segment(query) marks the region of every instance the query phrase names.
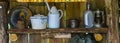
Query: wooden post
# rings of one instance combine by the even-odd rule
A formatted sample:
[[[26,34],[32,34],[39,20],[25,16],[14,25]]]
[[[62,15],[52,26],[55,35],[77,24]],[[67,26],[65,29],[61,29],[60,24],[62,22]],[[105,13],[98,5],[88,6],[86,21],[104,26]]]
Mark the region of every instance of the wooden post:
[[[4,2],[0,2],[0,43],[7,43],[7,38],[6,29],[5,31],[7,23],[6,18],[7,18],[6,15],[6,10],[5,9],[7,8],[5,8],[7,4]]]
[[[119,39],[118,28],[118,0],[105,0],[106,8],[108,16],[108,23],[109,27],[108,36],[108,43],[119,43]]]

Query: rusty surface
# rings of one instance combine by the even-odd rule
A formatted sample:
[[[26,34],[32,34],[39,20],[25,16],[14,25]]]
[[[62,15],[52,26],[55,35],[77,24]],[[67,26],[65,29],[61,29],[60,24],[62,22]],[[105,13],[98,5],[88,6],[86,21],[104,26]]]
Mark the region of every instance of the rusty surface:
[[[6,32],[9,33],[88,33],[86,32],[91,33],[107,33],[107,31],[108,33],[107,28],[99,28],[93,29],[95,28],[91,29],[79,28],[73,28],[75,29],[69,28],[64,29],[66,28],[60,28],[62,29],[45,29],[39,30],[27,29],[11,29]]]

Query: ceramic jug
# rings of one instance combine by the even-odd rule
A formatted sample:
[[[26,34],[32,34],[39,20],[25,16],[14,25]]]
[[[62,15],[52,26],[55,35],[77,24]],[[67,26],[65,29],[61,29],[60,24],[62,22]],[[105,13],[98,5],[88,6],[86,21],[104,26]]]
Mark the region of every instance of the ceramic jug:
[[[38,14],[39,15],[35,15],[31,17],[30,16],[31,21],[32,29],[45,29],[47,25],[47,16],[42,15]]]
[[[54,6],[52,6],[49,12],[48,17],[48,28],[60,28],[60,19],[61,19],[63,15],[63,11],[61,10],[56,10],[58,9]],[[61,15],[60,16],[60,14],[61,14]]]

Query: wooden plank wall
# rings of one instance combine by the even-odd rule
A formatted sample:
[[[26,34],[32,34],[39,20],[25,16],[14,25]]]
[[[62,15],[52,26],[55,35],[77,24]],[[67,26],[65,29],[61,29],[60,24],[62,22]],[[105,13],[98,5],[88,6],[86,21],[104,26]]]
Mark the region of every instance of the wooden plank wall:
[[[81,22],[81,26],[83,26],[83,16],[84,12],[86,9],[86,3],[75,2],[71,2],[63,3],[64,2],[58,3],[54,3],[50,2],[50,6],[54,6],[53,5],[57,7],[59,9],[63,10],[64,14],[63,18],[61,20],[61,27],[64,28],[66,27],[66,21],[70,19],[75,18],[79,19]],[[10,8],[8,9],[12,9],[18,6],[22,6],[21,5],[29,7],[32,11],[34,15],[39,13],[42,14],[46,15],[47,16],[48,15],[48,11],[46,5],[43,3],[33,3],[35,2],[27,3],[22,3],[14,2],[10,2],[10,6],[9,4]],[[30,43],[40,43],[45,42],[41,40],[43,39],[40,37],[42,35],[38,34],[30,34]],[[16,41],[11,41],[11,43],[28,43],[28,39],[27,41],[28,35],[26,34],[17,34],[19,39]],[[60,39],[50,38],[50,43],[56,43],[57,40],[59,43],[64,43],[63,40],[65,40],[66,43],[68,43],[68,40],[70,39],[65,39],[67,40],[63,39]]]
[[[83,27],[83,15],[86,10],[86,2],[56,2],[58,3],[49,2],[50,6],[54,6],[53,5],[57,7],[58,9],[62,9],[64,13],[64,15],[62,19],[61,20],[61,26],[62,28],[66,28],[67,22],[70,18],[71,19],[75,18],[80,20],[80,27]],[[19,39],[16,41],[11,41],[11,43],[28,43],[28,39],[29,37],[30,39],[29,40],[30,42],[29,43],[41,43],[46,42],[43,40],[48,40],[49,39],[50,42],[48,43],[56,43],[56,41],[59,43],[68,43],[69,41],[69,39],[64,40],[66,39],[59,39],[51,38],[46,39],[39,37],[42,35],[38,34],[30,34],[30,36],[28,37],[28,34],[17,34]],[[28,3],[17,2],[13,0],[11,2],[10,0],[9,9],[10,10],[18,6],[22,6],[20,5],[25,6],[26,6],[32,10],[33,14],[33,15],[38,14],[38,13],[43,14],[47,16],[48,14],[47,6],[42,2],[40,3],[28,2],[30,3],[26,2]],[[93,5],[95,6],[92,6],[93,11],[94,10],[98,8],[101,9],[103,9],[104,6],[104,2],[105,1],[101,0],[99,2],[103,2],[102,5],[101,3],[99,7],[98,5],[100,4],[98,2],[97,0],[87,0]],[[105,41],[101,42],[97,42],[100,43],[105,43]],[[105,34],[104,36],[106,36]]]
[[[118,0],[105,0],[107,13],[108,14],[109,24],[110,27],[108,33],[108,43],[120,43],[119,40],[119,34],[118,31],[119,33],[118,28],[119,30],[118,25],[118,14],[119,16],[118,9]]]
[[[0,2],[0,7],[1,5],[0,12],[0,43],[8,43],[8,40],[6,39],[8,39],[6,31],[7,27],[6,29],[7,24],[6,26],[7,22],[6,16],[7,18],[6,14],[7,16],[6,11],[7,13],[6,8],[7,10],[6,6],[7,8],[7,3],[5,2]],[[2,0],[2,1],[3,1],[4,0]],[[4,17],[5,17],[5,18],[4,19]]]

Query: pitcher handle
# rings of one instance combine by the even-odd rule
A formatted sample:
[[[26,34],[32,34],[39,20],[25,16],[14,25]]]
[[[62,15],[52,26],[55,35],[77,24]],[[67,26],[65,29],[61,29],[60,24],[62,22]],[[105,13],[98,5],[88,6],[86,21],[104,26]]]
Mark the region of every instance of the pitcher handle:
[[[63,11],[62,10],[58,10],[61,14],[60,18],[59,18],[60,20],[63,16]]]

